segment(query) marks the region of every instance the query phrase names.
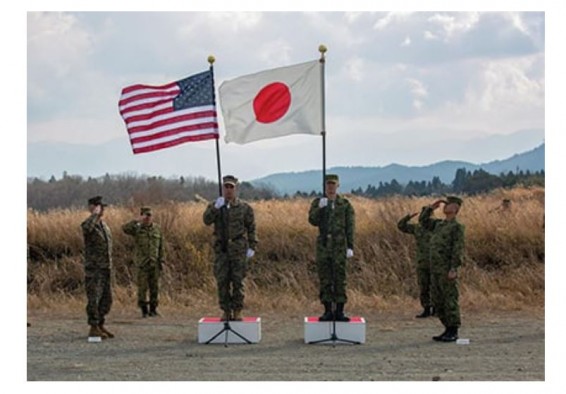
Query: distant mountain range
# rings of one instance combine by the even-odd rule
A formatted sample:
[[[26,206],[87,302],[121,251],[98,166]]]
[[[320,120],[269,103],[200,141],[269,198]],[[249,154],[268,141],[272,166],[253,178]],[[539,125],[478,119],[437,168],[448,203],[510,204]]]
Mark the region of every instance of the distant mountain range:
[[[545,169],[545,148],[544,143],[534,149],[526,152],[514,155],[504,160],[497,160],[482,164],[475,164],[463,161],[443,161],[425,166],[408,166],[393,164],[382,167],[337,167],[327,168],[327,173],[335,173],[340,176],[341,192],[349,192],[360,187],[364,189],[369,185],[378,186],[380,182],[389,182],[394,179],[403,185],[411,181],[430,181],[437,175],[442,182],[448,184],[452,182],[457,169],[464,168],[470,171],[481,169],[493,174],[522,171],[539,171]],[[254,180],[251,184],[268,186],[282,194],[293,194],[298,191],[307,192],[314,190],[320,190],[322,186],[321,170],[274,174]]]

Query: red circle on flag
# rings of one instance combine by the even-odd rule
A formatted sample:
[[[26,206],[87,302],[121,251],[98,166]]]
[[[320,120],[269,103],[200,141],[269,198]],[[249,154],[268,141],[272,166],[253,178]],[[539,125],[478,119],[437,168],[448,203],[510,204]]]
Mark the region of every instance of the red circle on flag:
[[[263,123],[271,123],[277,121],[287,113],[291,103],[291,94],[288,86],[280,82],[276,82],[267,85],[262,88],[253,100],[253,107],[255,115],[257,121]]]

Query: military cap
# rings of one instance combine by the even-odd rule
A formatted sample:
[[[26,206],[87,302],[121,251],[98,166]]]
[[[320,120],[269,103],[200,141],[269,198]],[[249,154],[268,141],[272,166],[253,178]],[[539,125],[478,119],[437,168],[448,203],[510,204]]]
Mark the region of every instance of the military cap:
[[[107,206],[107,204],[102,203],[102,196],[96,196],[89,199],[88,200],[88,205],[96,205]]]
[[[325,177],[325,182],[335,183],[339,183],[339,176],[336,174],[327,174]]]
[[[142,207],[140,210],[140,215],[147,215],[151,216],[152,215],[152,211],[150,207]]]
[[[236,186],[238,182],[238,180],[235,176],[231,175],[227,175],[223,177],[223,184],[230,184]]]
[[[463,200],[458,197],[454,196],[447,196],[446,199],[446,204],[450,204],[454,203],[460,206],[462,205],[463,201]]]

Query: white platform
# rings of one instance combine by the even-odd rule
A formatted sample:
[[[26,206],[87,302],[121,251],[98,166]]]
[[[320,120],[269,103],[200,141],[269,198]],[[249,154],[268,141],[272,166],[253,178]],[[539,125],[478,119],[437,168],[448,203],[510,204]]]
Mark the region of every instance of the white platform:
[[[335,341],[323,341],[324,340],[331,338],[333,327],[333,322],[320,322],[318,317],[304,317],[304,335],[305,343],[310,343],[322,340],[321,344],[348,344],[348,342],[343,342],[339,340]],[[366,323],[365,319],[362,317],[351,317],[349,322],[336,322],[336,337],[343,340],[359,342],[360,344],[365,343]]]
[[[198,343],[244,344],[248,343],[233,332],[229,330],[222,332],[219,336],[215,336],[224,329],[225,325],[223,321],[218,317],[204,317],[199,320],[198,329]],[[251,343],[259,343],[261,339],[261,317],[244,317],[242,321],[229,321],[229,325],[231,329],[245,338]]]

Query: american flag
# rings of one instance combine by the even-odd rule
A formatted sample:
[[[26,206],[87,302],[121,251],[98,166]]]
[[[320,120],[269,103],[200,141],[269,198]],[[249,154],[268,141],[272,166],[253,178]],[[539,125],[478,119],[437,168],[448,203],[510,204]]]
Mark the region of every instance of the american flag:
[[[138,84],[126,87],[122,91],[119,103],[119,111],[125,122],[134,154],[150,152],[178,145],[187,142],[219,138],[214,92],[214,82],[212,69],[186,78],[182,80],[159,86],[153,86]]]

